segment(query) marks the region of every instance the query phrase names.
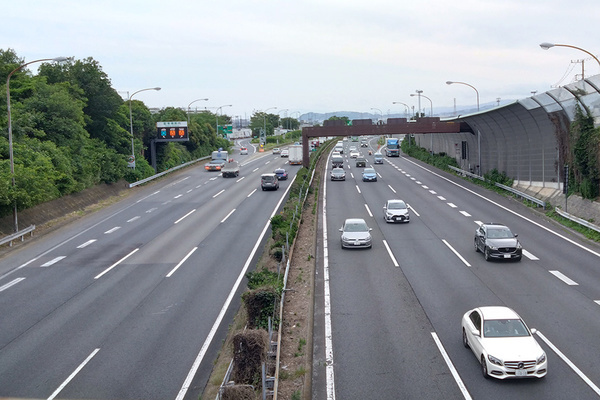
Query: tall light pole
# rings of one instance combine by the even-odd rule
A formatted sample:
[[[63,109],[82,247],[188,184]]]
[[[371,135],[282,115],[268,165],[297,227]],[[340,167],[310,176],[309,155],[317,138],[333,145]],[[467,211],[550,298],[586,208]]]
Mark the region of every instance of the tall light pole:
[[[545,50],[547,50],[551,48],[556,46],[559,47],[566,47],[576,49],[582,51],[586,53],[596,60],[597,61],[600,67],[600,61],[595,55],[588,51],[579,47],[573,46],[574,45],[562,44],[557,44],[545,42],[540,44],[540,47]],[[582,79],[584,79],[583,72],[582,74]]]
[[[271,107],[263,111],[263,118],[264,126],[263,128],[266,136],[266,112],[271,109],[277,109],[277,107]]]
[[[132,97],[136,94],[143,91],[147,91],[152,90],[159,91],[162,89],[159,87],[156,87],[152,88],[148,88],[139,90],[133,93],[129,98],[130,123],[131,145],[132,153],[131,166],[135,171],[135,160],[134,139],[133,131],[132,118]]]
[[[67,60],[67,57],[59,57],[55,58],[50,58],[34,60],[19,66],[10,72],[7,78],[6,83],[7,100],[8,122],[9,153],[12,188],[15,189],[15,180],[14,161],[13,152],[12,129],[11,117],[10,94],[10,89],[9,85],[10,79],[14,73],[28,65],[35,63],[47,61],[61,62]],[[14,202],[13,213],[14,233],[18,232],[17,203],[15,197]]]
[[[410,107],[406,104],[402,102],[396,101],[392,103],[395,104],[401,104],[405,106],[406,108],[406,114],[408,120],[409,114]]]
[[[220,109],[221,111],[223,107],[230,107],[233,105],[229,104],[231,105],[223,105],[219,107],[218,106],[215,113],[216,117],[216,135],[218,138],[218,113]]]
[[[418,98],[418,107],[417,118],[420,118],[421,116],[421,102],[420,98],[422,93],[423,93],[423,90],[416,90],[416,91]],[[410,94],[411,97],[416,95],[414,94]]]
[[[428,97],[422,94],[423,91],[417,91],[417,94],[410,94],[411,97],[416,96],[420,97],[419,98],[419,110],[420,108],[420,98],[423,97],[430,101],[430,117],[434,116],[433,115],[433,105],[432,100]]]
[[[200,98],[202,99],[197,99],[189,103],[187,107],[188,121],[188,126],[190,122],[190,118],[189,114],[190,110],[190,106],[194,103],[198,101],[207,101],[210,99],[206,98]]]
[[[383,121],[383,114],[381,110],[377,108],[369,108],[372,110],[376,110],[380,112],[382,119]]]
[[[479,97],[479,93],[477,89],[473,86],[467,83],[463,82],[447,81],[446,84],[449,85],[456,84],[460,84],[468,86],[472,88],[476,93],[477,105],[477,109],[479,112],[480,108]]]

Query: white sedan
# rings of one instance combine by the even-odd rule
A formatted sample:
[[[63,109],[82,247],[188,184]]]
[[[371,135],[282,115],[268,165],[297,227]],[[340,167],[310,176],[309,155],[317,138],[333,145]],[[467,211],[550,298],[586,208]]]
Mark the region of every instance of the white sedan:
[[[352,158],[356,158],[360,156],[360,153],[357,151],[355,150],[350,152],[350,157]]]
[[[470,348],[480,362],[482,374],[486,378],[491,376],[499,379],[532,377],[543,378],[547,373],[547,358],[545,353],[534,338],[535,329],[530,330],[517,313],[508,307],[496,306],[474,308],[466,313],[461,320],[463,343],[466,348]]]

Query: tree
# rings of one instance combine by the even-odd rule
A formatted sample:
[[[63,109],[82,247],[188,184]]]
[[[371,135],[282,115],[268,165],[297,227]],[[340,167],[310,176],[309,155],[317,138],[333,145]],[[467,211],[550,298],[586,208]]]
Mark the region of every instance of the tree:
[[[266,135],[271,137],[274,133],[274,127],[279,126],[279,115],[275,114],[269,114],[259,111],[254,113],[251,117],[249,126],[252,130],[254,136],[258,136],[260,133],[260,129],[266,127]]]
[[[299,129],[300,125],[299,121],[297,119],[289,117],[286,117],[281,119],[280,123],[281,123],[282,128],[289,130],[295,130]]]

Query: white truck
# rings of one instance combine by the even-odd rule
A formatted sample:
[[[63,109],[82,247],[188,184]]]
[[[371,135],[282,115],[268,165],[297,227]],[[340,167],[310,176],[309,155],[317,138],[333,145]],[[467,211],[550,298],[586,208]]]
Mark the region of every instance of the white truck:
[[[289,164],[292,165],[302,165],[303,155],[302,153],[303,151],[302,145],[292,145],[290,146],[289,147]]]

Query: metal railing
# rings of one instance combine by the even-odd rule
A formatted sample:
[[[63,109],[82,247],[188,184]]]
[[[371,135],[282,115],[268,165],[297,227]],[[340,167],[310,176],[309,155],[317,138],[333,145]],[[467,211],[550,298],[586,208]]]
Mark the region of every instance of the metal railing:
[[[452,166],[448,165],[449,168],[460,174],[464,176],[468,176],[472,178],[481,180],[485,180],[483,177],[465,170]]]
[[[559,208],[555,207],[555,212],[556,212],[563,217],[586,227],[595,231],[600,232],[600,227],[585,220],[568,213],[559,209]]]
[[[542,200],[536,198],[532,196],[513,188],[496,182],[495,184],[496,186],[508,191],[522,198],[524,198],[532,202],[537,204],[538,206],[542,206],[545,210],[546,206],[546,202]]]
[[[129,184],[129,188],[131,188],[148,182],[152,180],[160,177],[169,173],[171,173],[177,170],[198,162],[204,160],[211,158],[211,156],[207,156],[200,158],[180,165],[169,169],[160,173],[153,175],[149,177],[136,182],[132,183]]]
[[[543,207],[545,210],[546,206],[546,202],[511,187],[495,182],[495,186],[499,187],[516,195],[520,197],[528,200],[538,205]],[[449,168],[462,175],[481,180],[486,181],[484,177],[480,176],[453,166],[448,165]]]
[[[7,236],[1,239],[0,240],[0,245],[2,245],[9,242],[9,246],[12,247],[12,242],[16,239],[20,238],[22,242],[24,239],[24,235],[28,234],[29,232],[33,237],[33,232],[36,228],[35,225],[32,225],[28,227],[13,234]]]

